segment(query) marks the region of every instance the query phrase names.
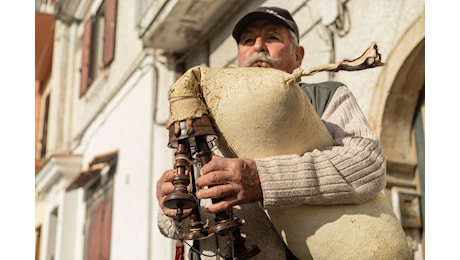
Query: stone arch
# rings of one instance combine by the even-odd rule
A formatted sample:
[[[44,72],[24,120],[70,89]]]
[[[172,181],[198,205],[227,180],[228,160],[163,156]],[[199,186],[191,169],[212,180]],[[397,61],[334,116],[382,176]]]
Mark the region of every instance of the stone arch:
[[[396,44],[386,61],[378,80],[372,99],[369,122],[378,135],[387,160],[387,185],[385,190],[391,199],[396,212],[401,216],[400,220],[413,251],[415,260],[424,259],[424,226],[422,220],[424,216],[423,210],[424,198],[424,151],[422,157],[417,158],[418,154],[414,152],[419,144],[414,143],[414,118],[421,110],[420,103],[424,107],[425,69],[425,17],[423,13],[418,19],[416,19]],[[418,148],[424,149],[424,139]],[[423,170],[419,169],[422,164]]]
[[[424,87],[425,77],[425,32],[424,28],[425,20],[423,13],[407,30],[396,45],[385,63],[377,83],[372,99],[372,106],[370,111],[369,122],[379,136],[384,151],[388,161],[397,163],[408,164],[414,164],[410,148],[412,123],[420,91]]]

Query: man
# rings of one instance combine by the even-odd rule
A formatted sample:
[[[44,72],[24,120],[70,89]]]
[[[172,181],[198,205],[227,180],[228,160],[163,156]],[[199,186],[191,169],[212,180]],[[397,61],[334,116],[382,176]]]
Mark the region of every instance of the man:
[[[246,235],[247,244],[256,244],[262,251],[252,259],[290,259],[290,254],[264,212],[263,208],[305,205],[320,205],[356,204],[365,202],[372,198],[385,187],[385,159],[376,135],[370,128],[352,93],[342,84],[329,82],[322,84],[313,85],[301,84],[334,140],[334,146],[321,151],[307,152],[301,156],[292,154],[259,159],[233,158],[224,158],[214,155],[212,160],[201,168],[201,175],[196,181],[197,186],[211,188],[199,190],[196,195],[201,200],[221,198],[220,202],[206,205],[206,211],[212,220],[212,214],[233,207],[237,216],[245,221],[241,231]],[[256,67],[275,68],[291,73],[300,66],[304,55],[304,49],[299,44],[299,33],[297,25],[288,11],[277,7],[260,7],[242,17],[233,30],[232,34],[238,45],[238,65],[242,67]],[[157,198],[164,213],[159,218],[159,227],[163,234],[169,237],[174,237],[173,218],[177,211],[163,207],[164,197],[173,191],[171,170],[167,170],[157,183]],[[215,239],[202,240],[199,249],[212,251],[216,248]],[[287,180],[293,183],[306,183],[302,186],[296,185],[288,190],[281,188]]]

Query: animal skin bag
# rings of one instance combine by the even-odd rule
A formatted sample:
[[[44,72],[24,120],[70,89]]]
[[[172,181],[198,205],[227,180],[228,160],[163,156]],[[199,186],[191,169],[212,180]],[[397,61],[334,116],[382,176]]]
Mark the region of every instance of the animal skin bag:
[[[168,128],[180,121],[199,118],[205,115],[211,118],[216,131],[219,150],[226,157],[258,158],[286,154],[303,154],[314,149],[322,149],[332,144],[332,138],[299,85],[302,76],[310,75],[315,72],[298,69],[291,74],[280,70],[263,68],[210,68],[197,66],[190,69],[171,87],[169,95],[170,113]],[[265,209],[268,216],[290,250],[300,259],[410,259],[411,255],[402,227],[382,192],[366,203],[358,205],[311,206],[307,205],[277,209]],[[336,71],[337,67],[320,68],[320,70]]]

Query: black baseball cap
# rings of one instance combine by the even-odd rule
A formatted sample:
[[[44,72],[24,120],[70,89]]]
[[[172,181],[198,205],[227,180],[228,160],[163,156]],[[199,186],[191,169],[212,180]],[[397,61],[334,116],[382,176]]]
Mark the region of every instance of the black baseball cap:
[[[297,38],[297,42],[299,39],[299,34],[297,25],[290,13],[290,12],[282,8],[276,7],[259,7],[248,13],[239,20],[235,26],[232,33],[233,38],[239,43],[241,35],[242,30],[249,24],[254,21],[264,19],[273,20],[282,24],[290,30],[294,32]]]

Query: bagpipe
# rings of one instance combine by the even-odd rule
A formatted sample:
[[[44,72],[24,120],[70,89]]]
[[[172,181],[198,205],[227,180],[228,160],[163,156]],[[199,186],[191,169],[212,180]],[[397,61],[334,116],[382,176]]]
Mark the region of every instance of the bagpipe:
[[[169,134],[168,147],[175,150],[174,192],[168,195],[164,202],[164,206],[177,211],[178,222],[188,218],[189,228],[181,233],[179,240],[203,240],[215,235],[229,237],[231,250],[223,257],[227,259],[249,259],[261,252],[257,245],[245,245],[245,238],[241,234],[242,221],[235,215],[231,209],[215,214],[214,225],[208,226],[209,221],[201,218],[198,208],[199,202],[194,194],[198,188],[194,184],[196,176],[193,169],[197,165],[202,167],[211,160],[212,154],[217,151],[225,157],[250,158],[254,159],[285,154],[296,154],[301,155],[314,149],[322,149],[333,144],[332,138],[305,94],[299,86],[302,77],[325,71],[333,72],[362,70],[383,65],[376,43],[372,44],[359,58],[316,67],[306,70],[299,68],[290,73],[270,68],[243,68],[239,67],[213,68],[197,66],[186,71],[171,87],[169,91],[170,112],[167,127]],[[400,223],[383,193],[363,204],[352,205],[313,206],[309,205],[265,210],[279,235],[294,255],[300,259],[409,259],[411,253]],[[185,209],[192,209],[190,214],[184,215]],[[213,199],[211,203],[217,203],[220,199]]]

